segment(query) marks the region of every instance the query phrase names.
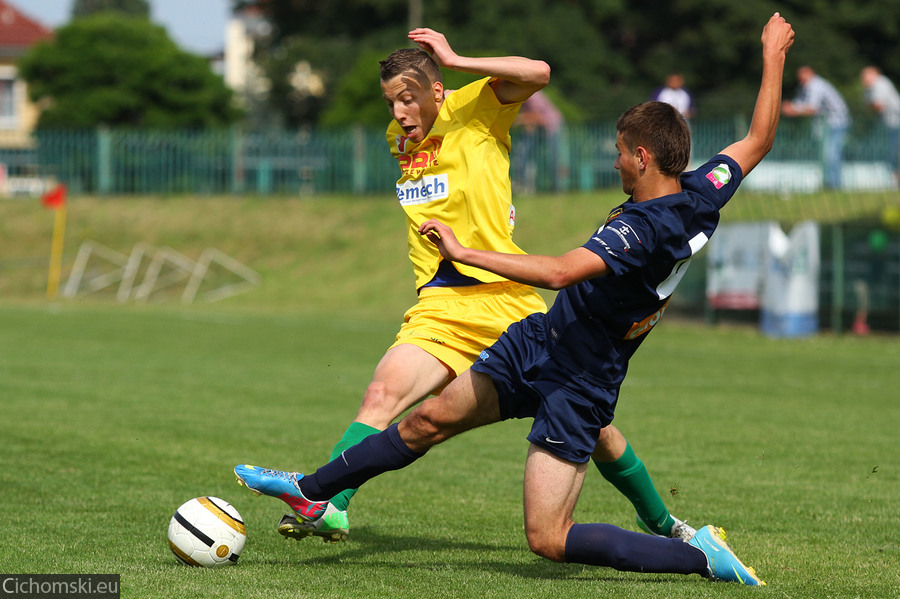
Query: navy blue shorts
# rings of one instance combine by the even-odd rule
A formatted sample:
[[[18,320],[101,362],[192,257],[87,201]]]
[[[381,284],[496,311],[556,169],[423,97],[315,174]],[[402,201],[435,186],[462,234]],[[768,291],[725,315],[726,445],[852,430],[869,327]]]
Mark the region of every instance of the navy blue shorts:
[[[594,450],[601,428],[612,423],[619,388],[606,388],[564,368],[549,355],[544,326],[544,314],[538,313],[512,325],[492,346],[485,350],[471,368],[491,377],[499,396],[501,419],[534,417],[534,424],[527,438],[531,442],[566,460],[577,463],[587,462]]]

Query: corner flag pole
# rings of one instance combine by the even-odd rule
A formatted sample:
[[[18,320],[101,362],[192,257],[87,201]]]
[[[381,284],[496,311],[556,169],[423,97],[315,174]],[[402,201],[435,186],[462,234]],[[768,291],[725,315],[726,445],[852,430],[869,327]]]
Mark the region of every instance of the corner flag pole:
[[[47,298],[51,300],[57,299],[61,272],[61,266],[64,243],[66,219],[66,187],[62,183],[42,197],[43,206],[55,210],[55,214],[48,277]]]

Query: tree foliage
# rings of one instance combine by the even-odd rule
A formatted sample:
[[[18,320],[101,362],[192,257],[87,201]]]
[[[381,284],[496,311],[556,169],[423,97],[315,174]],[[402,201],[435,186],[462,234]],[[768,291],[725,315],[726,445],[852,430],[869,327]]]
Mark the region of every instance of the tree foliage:
[[[53,40],[36,44],[19,63],[20,75],[28,82],[31,99],[44,107],[38,126],[46,128],[68,127],[121,126],[203,128],[232,123],[238,116],[231,102],[231,93],[203,58],[181,51],[161,27],[153,24],[148,19],[127,17],[109,11],[92,16],[76,19],[58,30]]]
[[[72,17],[76,18],[88,16],[101,12],[111,11],[116,12],[130,16],[148,18],[150,13],[149,5],[147,0],[75,0],[72,10]]]
[[[374,55],[382,57],[397,47],[407,46],[406,33],[412,25],[425,25],[444,32],[457,52],[474,55],[517,54],[546,60],[553,69],[551,92],[578,109],[574,116],[589,120],[614,117],[630,104],[645,100],[671,70],[682,71],[703,116],[728,116],[752,110],[761,71],[760,31],[768,18],[778,10],[793,24],[798,37],[788,57],[785,94],[793,93],[796,68],[807,63],[843,90],[850,100],[859,96],[858,74],[863,65],[875,64],[900,83],[900,21],[893,18],[896,0],[870,0],[862,4],[853,0],[684,0],[640,6],[620,0],[346,0],[338,3],[315,0],[233,0],[236,8],[252,6],[265,14],[272,26],[270,35],[261,41],[257,57],[273,79],[272,104],[276,111],[291,111],[287,121],[294,123],[333,122],[339,118],[370,118],[381,98],[376,85],[365,95],[360,80],[367,67],[377,71]],[[290,85],[278,86],[274,79],[299,60],[309,61],[325,81],[328,92],[314,108],[290,102]],[[423,7],[422,23],[408,23],[409,8],[416,2]],[[356,105],[356,117],[346,107]],[[370,87],[374,77],[365,75]]]

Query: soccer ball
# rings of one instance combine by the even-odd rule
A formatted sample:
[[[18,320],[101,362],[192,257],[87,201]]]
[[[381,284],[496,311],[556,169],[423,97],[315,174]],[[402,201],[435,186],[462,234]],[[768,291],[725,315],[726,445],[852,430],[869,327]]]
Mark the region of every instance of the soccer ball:
[[[198,567],[214,567],[236,564],[246,541],[245,525],[240,515],[232,505],[219,498],[207,496],[192,499],[180,506],[171,519],[168,529],[169,546],[176,557],[182,564]]]

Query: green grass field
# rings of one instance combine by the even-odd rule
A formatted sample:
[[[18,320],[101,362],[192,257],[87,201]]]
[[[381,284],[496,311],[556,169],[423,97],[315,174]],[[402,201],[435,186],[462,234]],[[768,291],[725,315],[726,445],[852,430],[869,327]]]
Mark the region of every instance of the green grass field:
[[[42,297],[46,264],[38,264],[49,243],[50,213],[24,204],[0,204],[4,268],[0,270],[0,522],[0,573],[120,573],[123,597],[567,597],[676,598],[750,596],[881,599],[900,596],[900,545],[896,515],[900,490],[897,395],[900,384],[900,348],[895,337],[821,337],[773,341],[749,327],[711,327],[667,317],[634,359],[615,420],[647,465],[672,512],[696,525],[710,522],[726,527],[732,547],[770,583],[764,590],[709,583],[696,576],[643,575],[544,561],[528,552],[522,527],[521,486],[529,421],[501,423],[454,439],[404,471],[386,474],[364,486],[351,509],[353,529],[349,542],[329,546],[317,540],[285,541],[273,529],[282,512],[280,501],[254,497],[235,483],[231,469],[240,462],[307,471],[321,464],[355,412],[362,393],[412,294],[398,214],[375,203],[226,200],[141,200],[118,202],[85,199],[71,205],[67,264],[80,239],[90,238],[123,251],[138,240],[170,245],[186,253],[213,244],[263,272],[263,288],[218,304],[117,305],[104,294],[48,304]],[[248,543],[237,567],[197,571],[178,565],[165,543],[168,521],[179,504],[198,495],[215,495],[233,503],[247,521]],[[564,201],[532,200],[520,205],[520,244],[531,251],[563,251],[589,234],[587,199],[574,198],[575,212]],[[579,521],[603,521],[633,529],[633,513],[626,501],[592,470],[575,515]],[[589,213],[605,213],[607,198],[598,198]]]
[[[397,319],[414,299],[412,274],[406,258],[405,223],[391,196],[365,198],[338,196],[317,198],[242,197],[146,197],[132,198],[76,197],[69,199],[63,274],[63,284],[81,243],[89,239],[127,256],[137,242],[171,248],[196,260],[204,248],[214,247],[259,271],[265,284],[253,293],[231,299],[225,308],[316,313],[322,310]],[[0,298],[43,303],[47,284],[47,266],[54,221],[52,212],[41,208],[38,200],[0,201]],[[625,199],[619,189],[601,192],[517,197],[516,243],[531,253],[561,253],[583,243],[613,207]],[[810,217],[824,223],[864,219],[877,222],[885,213],[900,210],[897,193],[833,193],[787,196],[739,192],[723,212],[723,221],[772,219],[789,226]],[[114,289],[93,295],[87,301],[112,300]],[[98,269],[105,264],[95,261],[90,266]]]
[[[242,462],[309,470],[321,463],[353,414],[373,366],[394,332],[389,320],[335,319],[132,308],[113,310],[65,306],[0,308],[0,340],[3,417],[0,421],[3,539],[0,562],[5,573],[121,573],[124,597],[421,597],[439,592],[445,597],[718,597],[758,591],[688,577],[632,574],[545,562],[527,552],[521,521],[521,481],[528,422],[501,423],[454,439],[408,469],[370,482],[359,494],[352,510],[353,534],[347,544],[285,541],[273,531],[281,510],[280,501],[254,497],[234,482],[231,467]],[[770,582],[767,592],[779,597],[895,597],[900,584],[896,515],[898,490],[896,389],[900,386],[900,349],[893,338],[769,340],[752,331],[668,322],[654,333],[635,361],[616,420],[648,465],[673,512],[698,524],[712,521],[729,529],[732,546]],[[191,497],[210,494],[232,501],[247,522],[248,542],[237,568],[198,571],[177,565],[166,544],[165,530],[174,509]],[[576,518],[634,527],[631,509],[596,472],[590,472]]]

